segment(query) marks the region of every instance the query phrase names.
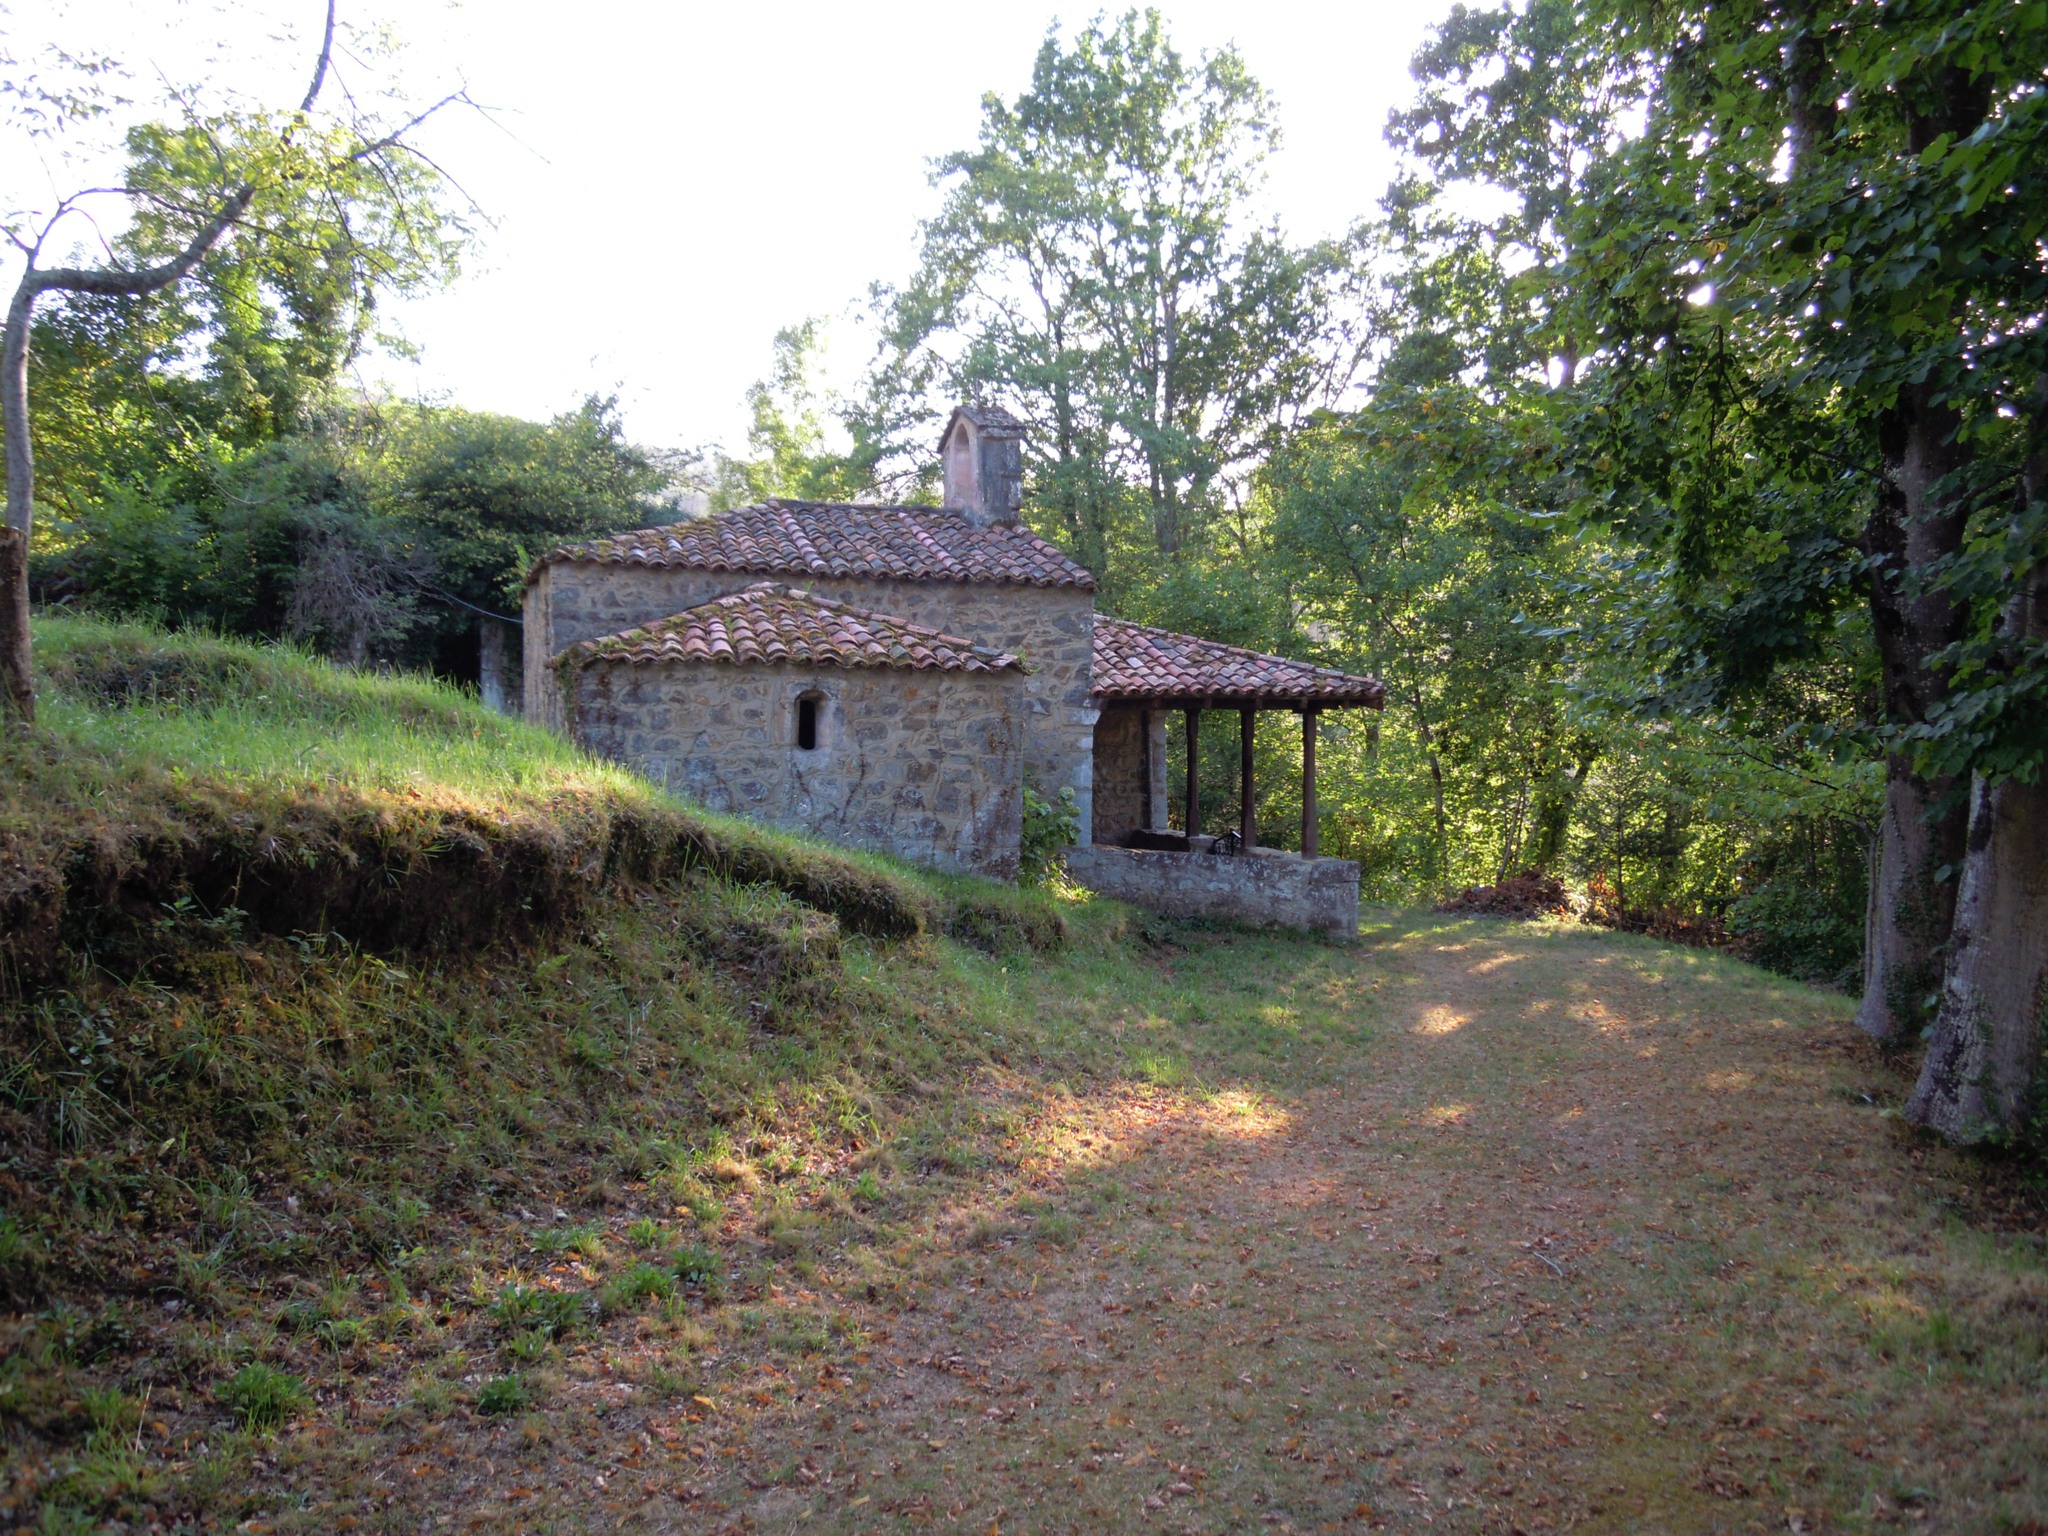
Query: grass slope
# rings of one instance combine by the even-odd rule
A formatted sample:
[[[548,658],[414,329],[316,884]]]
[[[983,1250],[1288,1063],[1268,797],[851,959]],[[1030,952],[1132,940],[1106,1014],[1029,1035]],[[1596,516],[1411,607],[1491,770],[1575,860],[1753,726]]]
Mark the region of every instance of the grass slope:
[[[67,621],[42,628],[46,729],[0,748],[0,901],[61,903],[60,920],[10,926],[0,1025],[0,1523],[44,1529],[925,1529],[1293,1528],[1610,1529],[2045,1528],[2042,1247],[1987,1201],[1980,1173],[1877,1115],[1901,1084],[1844,1026],[1844,1003],[1722,960],[1607,934],[1388,915],[1359,947],[1138,921],[1112,905],[936,878],[703,816],[429,684],[348,677],[289,654]]]

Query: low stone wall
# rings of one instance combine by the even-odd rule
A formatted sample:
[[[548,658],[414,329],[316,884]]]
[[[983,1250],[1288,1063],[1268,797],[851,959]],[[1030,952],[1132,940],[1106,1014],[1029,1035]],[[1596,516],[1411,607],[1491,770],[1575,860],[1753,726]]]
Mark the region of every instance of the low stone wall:
[[[1084,888],[1172,917],[1205,917],[1254,925],[1297,928],[1349,937],[1357,932],[1359,871],[1354,862],[1329,858],[1305,859],[1296,854],[1262,849],[1238,856],[1125,849],[1101,845],[1069,850],[1066,859],[1069,875]]]

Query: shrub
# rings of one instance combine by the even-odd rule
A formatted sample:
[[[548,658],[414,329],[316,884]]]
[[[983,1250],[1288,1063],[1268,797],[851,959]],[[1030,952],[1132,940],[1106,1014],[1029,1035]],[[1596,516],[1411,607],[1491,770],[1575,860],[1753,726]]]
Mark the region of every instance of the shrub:
[[[1059,867],[1060,854],[1075,843],[1079,835],[1080,815],[1074,789],[1063,786],[1056,799],[1049,800],[1028,780],[1023,791],[1023,826],[1020,856],[1020,879],[1036,884],[1046,879]]]
[[[546,1329],[537,1327],[516,1333],[505,1346],[507,1354],[515,1361],[532,1362],[545,1358],[552,1346],[552,1338]]]
[[[47,1245],[38,1233],[21,1225],[11,1216],[0,1215],[0,1302],[23,1306],[41,1298]]]
[[[497,1322],[511,1329],[538,1329],[553,1338],[573,1331],[586,1315],[585,1298],[575,1293],[549,1290],[513,1282],[503,1287],[490,1306],[490,1314]]]
[[[535,1252],[550,1256],[573,1252],[584,1258],[594,1260],[603,1257],[604,1227],[599,1223],[586,1222],[578,1224],[538,1229],[530,1235],[530,1243]]]
[[[1767,882],[1733,902],[1725,921],[1745,957],[1769,969],[1810,982],[1839,987],[1853,986],[1860,968],[1863,933],[1860,915],[1845,912],[1831,895],[1786,882]]]
[[[663,1297],[669,1294],[675,1282],[675,1276],[670,1270],[645,1262],[639,1262],[608,1281],[603,1290],[602,1303],[606,1311],[614,1311],[645,1300]]]
[[[312,1397],[304,1381],[262,1362],[252,1362],[239,1369],[219,1391],[219,1400],[234,1413],[244,1428],[257,1432],[275,1429],[288,1419],[311,1406]]]

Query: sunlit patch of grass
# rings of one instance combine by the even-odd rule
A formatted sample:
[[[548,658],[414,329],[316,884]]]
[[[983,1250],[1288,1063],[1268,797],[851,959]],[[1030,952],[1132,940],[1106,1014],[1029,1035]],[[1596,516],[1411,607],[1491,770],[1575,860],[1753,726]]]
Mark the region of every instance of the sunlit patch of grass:
[[[1469,1022],[1469,1016],[1442,1004],[1430,1004],[1423,1009],[1417,1021],[1411,1028],[1411,1033],[1428,1036],[1445,1035],[1456,1032]]]

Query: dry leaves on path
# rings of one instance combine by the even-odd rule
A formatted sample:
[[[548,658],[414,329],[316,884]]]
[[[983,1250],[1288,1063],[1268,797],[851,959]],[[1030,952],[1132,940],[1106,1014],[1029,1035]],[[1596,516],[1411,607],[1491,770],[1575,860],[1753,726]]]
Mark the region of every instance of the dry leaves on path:
[[[999,1204],[1005,1235],[940,1251],[841,1409],[797,1412],[749,1431],[752,1464],[800,1459],[804,1474],[755,1489],[708,1457],[692,1489],[699,1510],[741,1529],[1166,1530],[1326,1529],[1567,1530],[2007,1529],[2048,1515],[2040,1324],[2048,1309],[2038,1254],[1945,1221],[1930,1160],[1863,1101],[1886,1069],[1847,1037],[1845,1004],[1719,960],[1573,932],[1466,923],[1395,932],[1356,958],[1384,976],[1376,1037],[1333,1083],[1290,1097],[1108,1085],[1043,1109],[1018,1191]]]

